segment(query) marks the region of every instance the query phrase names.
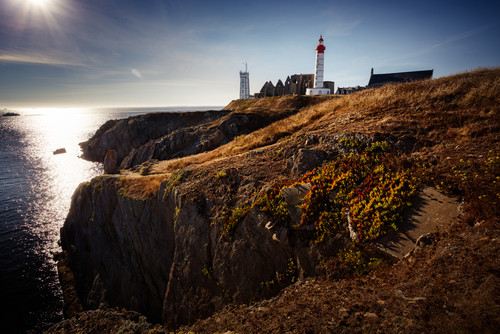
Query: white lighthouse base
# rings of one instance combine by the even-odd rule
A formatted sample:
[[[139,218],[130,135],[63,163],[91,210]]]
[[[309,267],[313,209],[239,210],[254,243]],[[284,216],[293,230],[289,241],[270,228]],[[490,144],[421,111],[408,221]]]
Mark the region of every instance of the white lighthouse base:
[[[330,89],[328,88],[307,88],[306,91],[306,95],[323,95],[330,94]]]

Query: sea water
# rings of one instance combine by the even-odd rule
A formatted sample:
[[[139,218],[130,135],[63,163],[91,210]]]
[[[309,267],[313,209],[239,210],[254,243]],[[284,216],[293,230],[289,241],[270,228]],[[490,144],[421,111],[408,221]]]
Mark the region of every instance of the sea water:
[[[23,333],[27,331],[39,332],[62,319],[62,292],[59,284],[54,254],[60,250],[59,242],[59,231],[69,210],[71,197],[78,184],[102,173],[102,164],[86,161],[80,158],[81,152],[78,143],[89,139],[96,130],[109,119],[119,119],[150,112],[164,112],[220,109],[220,107],[170,107],[166,108],[64,109],[27,109],[11,110],[21,115],[4,117],[0,111],[0,304],[4,310],[0,314],[0,333]],[[53,151],[64,147],[67,153],[54,155]]]

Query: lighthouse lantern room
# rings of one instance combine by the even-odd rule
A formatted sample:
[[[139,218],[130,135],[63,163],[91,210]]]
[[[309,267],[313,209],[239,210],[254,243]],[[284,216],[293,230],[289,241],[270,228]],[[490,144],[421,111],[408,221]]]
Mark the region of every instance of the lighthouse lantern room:
[[[316,50],[316,58],[314,80],[314,88],[306,88],[306,95],[319,95],[330,94],[330,89],[324,87],[324,81],[323,83],[324,75],[324,53],[326,48],[323,44],[324,39],[320,36]]]

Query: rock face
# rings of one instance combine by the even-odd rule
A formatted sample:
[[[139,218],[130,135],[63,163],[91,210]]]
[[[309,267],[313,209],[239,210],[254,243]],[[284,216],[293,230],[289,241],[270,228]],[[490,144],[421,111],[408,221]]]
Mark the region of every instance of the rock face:
[[[313,169],[321,164],[325,159],[326,161],[327,156],[326,152],[318,150],[300,149],[297,154],[293,156],[291,162],[291,166],[292,174],[297,176],[302,174]]]
[[[153,139],[156,139],[166,135],[179,128],[190,127],[212,121],[225,115],[230,111],[207,111],[203,112],[154,113],[131,117],[120,120],[111,120],[102,125],[92,138],[85,142],[80,143],[83,153],[83,158],[93,161],[102,162],[106,154],[110,150],[115,150],[118,165],[129,154],[131,150],[138,148]]]
[[[104,300],[111,306],[119,306],[145,314],[152,321],[162,321],[173,327],[211,314],[232,301],[247,303],[256,298],[272,296],[299,276],[312,275],[323,256],[333,255],[343,244],[342,240],[333,240],[318,247],[312,247],[296,241],[291,244],[286,244],[273,240],[272,235],[264,225],[271,219],[261,212],[252,209],[239,224],[230,237],[225,233],[221,224],[216,224],[205,214],[208,207],[215,205],[205,198],[191,198],[181,194],[167,181],[163,182],[157,195],[149,199],[135,199],[128,196],[116,176],[101,176],[88,183],[80,185],[73,196],[71,209],[61,231],[62,248],[66,252],[76,285],[79,299],[86,309],[96,307]],[[294,267],[294,275],[289,275],[291,263]]]
[[[160,195],[155,199],[143,201],[121,196],[115,184],[115,179],[102,177],[90,183],[80,185],[73,196],[71,209],[61,232],[62,249],[70,253],[71,268],[75,276],[76,287],[81,303],[86,307],[93,303],[88,297],[93,295],[92,288],[100,281],[104,295],[111,305],[120,305],[140,311],[154,319],[160,319],[164,294],[172,263],[171,255],[174,250],[174,237],[172,227],[175,204],[171,201],[164,202]]]
[[[104,172],[110,174],[116,173],[117,167],[116,152],[113,150],[109,150],[106,155],[104,159]]]
[[[236,136],[249,133],[270,123],[275,118],[263,117],[255,113],[238,113],[234,112],[213,121],[190,127],[183,127],[175,130],[162,137],[150,141],[136,149],[134,149],[125,157],[121,163],[121,168],[130,168],[151,159],[166,160],[190,155],[208,151],[229,142]]]
[[[106,122],[89,141],[80,143],[83,153],[83,158],[93,161],[102,162],[107,152],[114,149],[116,156],[116,163],[121,169],[130,168],[151,159],[164,160],[186,156],[211,150],[230,141],[237,136],[254,131],[291,114],[298,110],[293,109],[288,112],[283,112],[264,116],[260,114],[251,112],[232,112],[228,110],[200,112],[168,113],[160,113],[137,116],[122,120],[114,120]]]
[[[408,210],[405,218],[407,223],[396,233],[380,238],[375,245],[380,250],[395,258],[402,258],[434,242],[432,234],[439,230],[445,230],[461,214],[459,201],[455,198],[449,197],[430,187],[426,187],[417,193],[417,198],[413,207]]]

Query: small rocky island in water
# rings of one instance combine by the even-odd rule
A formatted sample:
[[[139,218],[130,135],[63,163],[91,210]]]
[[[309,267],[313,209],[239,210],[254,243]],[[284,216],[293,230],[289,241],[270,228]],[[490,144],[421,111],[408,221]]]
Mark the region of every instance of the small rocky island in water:
[[[53,155],[55,155],[67,153],[66,149],[64,148],[59,148],[53,151]]]
[[[119,332],[151,333],[186,332],[284,333],[419,332],[496,332],[500,325],[500,224],[499,139],[500,68],[470,72],[442,78],[368,89],[348,96],[293,96],[236,100],[220,111],[151,114],[106,122],[89,140],[81,144],[84,158],[95,161],[107,160],[107,173],[79,186],[73,196],[70,210],[61,230],[62,253],[57,258],[64,299],[65,320],[48,329],[48,333]]]
[[[4,115],[2,116],[9,117],[16,116],[20,116],[20,114],[19,113],[11,112],[6,112],[2,114]]]

